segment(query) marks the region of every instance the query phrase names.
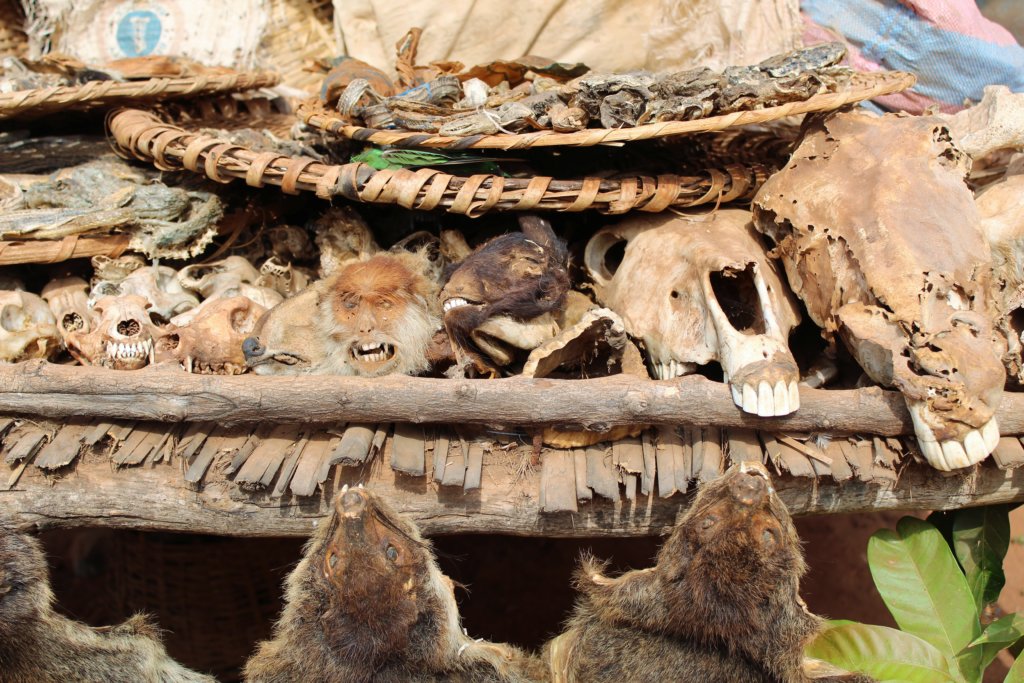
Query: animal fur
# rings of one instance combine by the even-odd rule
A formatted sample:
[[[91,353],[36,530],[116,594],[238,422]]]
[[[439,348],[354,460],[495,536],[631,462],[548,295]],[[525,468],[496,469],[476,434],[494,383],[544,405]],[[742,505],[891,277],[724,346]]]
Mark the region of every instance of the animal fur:
[[[453,345],[471,358],[476,367],[483,371],[495,369],[493,363],[473,340],[472,333],[486,321],[500,316],[520,321],[528,321],[560,310],[564,305],[569,286],[567,249],[565,243],[556,236],[547,221],[531,216],[521,218],[521,231],[502,235],[483,244],[460,263],[451,268],[441,294],[441,300],[464,299],[468,304],[449,309],[444,316],[444,324]]]
[[[524,683],[542,678],[533,674],[541,665],[536,659],[508,646],[472,640],[462,630],[451,582],[438,568],[429,544],[412,525],[370,492],[362,488],[342,491],[335,500],[333,513],[306,545],[303,558],[287,579],[285,608],[274,630],[273,640],[262,643],[245,668],[246,680],[255,683],[291,683],[299,680],[332,683]]]
[[[705,485],[659,552],[656,566],[610,578],[604,575],[604,566],[588,557],[577,574],[577,587],[582,593],[565,632],[548,645],[546,653],[556,683],[593,683],[667,681],[678,683],[797,683],[812,680],[804,671],[803,648],[823,627],[820,618],[808,612],[798,593],[800,577],[806,571],[797,535],[785,506],[775,495],[766,471],[756,462],[733,466],[722,478]],[[865,683],[869,678],[853,674],[814,679]]]
[[[170,683],[213,683],[215,679],[186,669],[169,657],[160,641],[158,629],[145,617],[138,614],[121,625],[104,628],[92,628],[55,613],[45,558],[39,543],[31,537],[0,529],[0,683]]]
[[[433,266],[422,253],[397,252],[376,255],[365,261],[349,262],[329,277],[315,283],[298,295],[273,308],[261,319],[246,346],[246,361],[256,374],[322,374],[376,376],[391,374],[419,374],[430,368],[427,351],[435,332],[442,326],[437,311],[437,286],[428,274]],[[383,344],[391,355],[380,363],[360,359],[360,348],[367,345]]]

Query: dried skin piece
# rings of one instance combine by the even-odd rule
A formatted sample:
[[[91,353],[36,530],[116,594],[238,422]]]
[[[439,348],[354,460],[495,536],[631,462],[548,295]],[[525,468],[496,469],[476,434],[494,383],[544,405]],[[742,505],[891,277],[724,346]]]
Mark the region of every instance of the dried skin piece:
[[[810,315],[830,339],[841,338],[873,381],[902,391],[912,415],[920,448],[931,465],[943,471],[967,466],[986,458],[1000,438],[994,416],[1006,377],[1000,360],[1004,346],[992,326],[996,314],[990,297],[991,257],[972,195],[964,182],[969,160],[952,142],[944,121],[935,117],[876,116],[852,111],[817,119],[808,127],[788,166],[768,180],[754,200],[756,226],[775,241],[793,291],[804,300]]]
[[[823,628],[823,620],[809,612],[799,596],[799,580],[805,570],[799,539],[787,509],[777,496],[765,467],[758,462],[743,462],[732,466],[724,475],[700,488],[696,497],[658,553],[656,566],[611,577],[604,575],[606,567],[591,558],[585,559],[575,579],[581,595],[564,633],[547,644],[544,654],[555,681],[586,683],[658,681],[701,683],[708,681],[763,683],[779,681],[811,683],[802,651]],[[871,683],[869,677],[836,670],[815,679],[827,683]]]
[[[666,380],[694,372],[698,366],[718,361],[731,388],[735,404],[747,412],[764,416],[789,414],[799,408],[798,367],[788,347],[788,335],[801,318],[795,301],[769,259],[746,211],[728,209],[701,216],[678,216],[670,214],[632,216],[595,234],[587,244],[583,262],[594,283],[598,300],[622,316],[628,334],[643,341],[654,377]]]
[[[428,369],[427,350],[440,322],[436,310],[436,286],[425,274],[430,268],[425,255],[406,253],[380,254],[367,260],[349,263],[328,278],[315,283],[299,294],[270,310],[259,322],[253,335],[242,345],[247,364],[257,374],[331,374],[375,377],[390,374],[418,374]]]
[[[494,374],[515,361],[520,352],[535,348],[558,332],[557,316],[564,304],[569,285],[566,245],[555,235],[546,221],[532,216],[521,218],[522,232],[504,234],[486,242],[452,270],[440,294],[445,327],[457,355],[465,357],[481,373]]]
[[[304,551],[304,556],[287,580],[285,606],[271,641],[262,642],[245,667],[245,679],[253,683],[282,683],[286,681],[367,682],[527,683],[548,678],[539,661],[510,646],[472,639],[462,630],[452,581],[440,572],[430,544],[413,524],[368,490],[345,486],[334,500],[330,518],[322,521]]]
[[[0,290],[0,362],[16,362],[33,359],[47,359],[60,348],[60,338],[55,318],[46,302],[37,295],[21,290]]]
[[[241,374],[247,368],[242,348],[244,340],[252,334],[259,318],[268,310],[243,296],[216,298],[187,324],[180,326],[172,324],[163,329],[155,341],[155,362],[171,361],[178,364],[187,372],[201,374]]]
[[[27,535],[17,534],[0,528],[0,659],[3,663],[3,679],[11,683],[57,683],[70,680],[87,681],[160,681],[164,683],[215,683],[213,678],[188,670],[169,657],[160,641],[160,630],[144,616],[138,615],[115,627],[93,628],[67,618],[54,610],[45,554],[39,542]]]
[[[85,332],[72,331],[67,336],[67,346],[70,353],[84,365],[100,366],[118,370],[135,370],[150,364],[154,359],[154,338],[159,335],[159,329],[151,323],[147,309],[150,304],[145,298],[137,295],[127,295],[118,297],[103,297],[92,306],[94,316]]]

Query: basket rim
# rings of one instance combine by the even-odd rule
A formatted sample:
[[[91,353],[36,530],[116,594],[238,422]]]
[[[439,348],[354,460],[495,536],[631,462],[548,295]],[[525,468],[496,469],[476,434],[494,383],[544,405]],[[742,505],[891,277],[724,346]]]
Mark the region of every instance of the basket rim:
[[[409,209],[426,210],[443,208],[450,212],[476,217],[492,210],[556,210],[574,212],[592,209],[615,215],[632,210],[655,212],[669,209],[750,199],[767,177],[769,170],[761,165],[728,164],[720,168],[709,167],[693,175],[639,175],[618,179],[589,177],[561,180],[545,176],[509,179],[499,175],[452,176],[434,168],[377,170],[363,163],[330,165],[307,158],[283,156],[275,152],[259,153],[219,138],[194,132],[160,120],[153,112],[137,109],[121,109],[108,114],[108,131],[114,150],[123,156],[151,163],[161,170],[190,170],[222,183],[241,178],[251,187],[278,186],[288,195],[314,191],[322,200],[340,197],[359,202],[399,205]]]
[[[297,117],[306,124],[323,131],[362,142],[401,147],[421,147],[437,149],[476,149],[519,150],[537,147],[572,146],[590,146],[608,143],[619,143],[678,135],[717,131],[729,128],[768,122],[794,115],[835,110],[845,105],[906,90],[914,85],[918,79],[913,73],[898,71],[855,72],[851,80],[851,86],[839,91],[815,95],[803,101],[709,117],[691,121],[675,121],[647,124],[630,128],[609,129],[597,128],[565,133],[548,130],[519,134],[480,135],[462,137],[444,136],[422,132],[373,129],[355,125],[342,117],[305,103],[298,108]]]
[[[170,78],[163,77],[129,81],[91,81],[75,86],[59,86],[0,93],[0,120],[22,117],[29,114],[51,113],[68,110],[81,110],[104,106],[110,107],[128,103],[188,98],[213,94],[272,87],[280,83],[280,75],[270,71],[220,73]]]

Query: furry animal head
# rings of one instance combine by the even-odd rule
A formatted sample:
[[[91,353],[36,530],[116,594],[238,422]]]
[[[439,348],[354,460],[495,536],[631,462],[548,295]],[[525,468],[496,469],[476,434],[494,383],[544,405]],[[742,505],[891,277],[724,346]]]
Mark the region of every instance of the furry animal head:
[[[527,216],[521,220],[522,231],[499,236],[483,244],[450,271],[440,296],[444,313],[444,323],[454,347],[468,356],[479,370],[488,371],[509,363],[515,342],[511,338],[518,334],[532,338],[534,330],[506,332],[511,323],[528,323],[558,311],[563,307],[569,286],[566,246],[543,220]],[[485,323],[502,319],[502,332],[484,329]]]
[[[242,344],[246,363],[257,374],[331,374],[375,377],[390,374],[416,374],[428,370],[427,349],[435,332],[441,325],[436,309],[436,285],[429,275],[432,265],[423,253],[397,252],[376,255],[364,261],[349,262],[331,275],[272,309],[259,321],[253,335]]]

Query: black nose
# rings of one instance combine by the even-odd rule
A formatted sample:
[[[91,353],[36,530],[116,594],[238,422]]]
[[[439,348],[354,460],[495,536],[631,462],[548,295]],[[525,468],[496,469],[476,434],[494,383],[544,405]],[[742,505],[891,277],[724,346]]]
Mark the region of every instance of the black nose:
[[[265,348],[260,343],[258,337],[247,337],[242,344],[242,348],[243,354],[247,360],[261,356],[265,352]]]

